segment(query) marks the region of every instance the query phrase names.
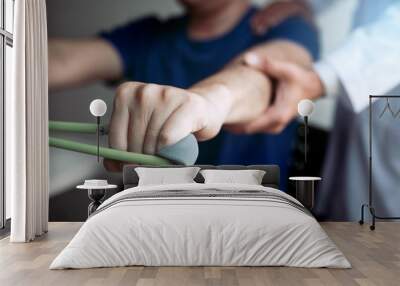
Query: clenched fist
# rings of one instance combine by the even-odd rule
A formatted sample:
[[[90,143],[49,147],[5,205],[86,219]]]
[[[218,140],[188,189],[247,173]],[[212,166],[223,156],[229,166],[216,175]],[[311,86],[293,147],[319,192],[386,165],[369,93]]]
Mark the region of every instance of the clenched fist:
[[[146,84],[138,82],[127,82],[119,86],[115,97],[109,132],[109,145],[113,148],[133,152],[149,154],[155,154],[161,148],[165,146],[174,144],[192,132],[198,140],[204,140],[212,138],[219,132],[229,108],[229,103],[224,106],[215,104],[204,96],[192,91],[173,87],[154,84]]]

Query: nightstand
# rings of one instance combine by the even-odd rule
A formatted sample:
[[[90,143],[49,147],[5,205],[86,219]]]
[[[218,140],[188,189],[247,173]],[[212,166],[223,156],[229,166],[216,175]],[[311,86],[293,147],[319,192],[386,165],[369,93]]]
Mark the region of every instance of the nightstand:
[[[297,182],[296,183],[296,199],[300,201],[304,206],[310,210],[313,208],[314,204],[314,197],[315,183],[322,180],[322,178],[318,177],[299,176],[301,177],[290,177],[289,180]]]
[[[88,207],[88,217],[100,206],[103,201],[104,198],[107,190],[113,189],[117,188],[117,185],[114,185],[108,184],[105,180],[106,184],[91,184],[90,181],[100,181],[98,180],[86,180],[84,185],[79,185],[75,188],[80,189],[86,189],[88,192],[88,196],[91,201],[91,202]]]

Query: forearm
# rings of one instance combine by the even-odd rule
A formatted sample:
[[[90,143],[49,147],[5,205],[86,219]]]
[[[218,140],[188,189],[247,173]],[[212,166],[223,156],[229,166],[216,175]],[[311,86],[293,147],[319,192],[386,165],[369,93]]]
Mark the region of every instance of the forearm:
[[[111,46],[103,40],[94,38],[71,40],[73,39],[49,39],[49,89],[61,89],[78,86],[90,83],[96,80],[111,80],[120,76],[122,68],[118,56]]]
[[[270,103],[271,99],[271,79],[261,72],[244,64],[244,57],[251,53],[262,59],[272,59],[289,61],[306,67],[310,67],[312,62],[311,57],[307,51],[302,47],[294,43],[287,41],[276,41],[259,45],[242,54],[234,60],[222,70],[216,74],[202,81],[191,87],[192,91],[204,97],[220,110],[219,116],[224,116],[224,124],[242,123],[256,118],[263,113]]]
[[[257,115],[262,113],[267,107],[270,101],[271,89],[271,81],[261,73],[239,62],[234,62],[216,74],[194,85],[190,90],[202,96],[214,106],[218,112],[216,116],[223,117],[222,121],[226,124],[245,122],[254,119]]]

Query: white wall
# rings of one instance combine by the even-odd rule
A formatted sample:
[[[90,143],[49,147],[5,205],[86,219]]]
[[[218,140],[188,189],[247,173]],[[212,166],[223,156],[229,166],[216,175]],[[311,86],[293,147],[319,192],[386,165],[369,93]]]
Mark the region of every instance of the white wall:
[[[47,4],[48,10],[48,30],[50,36],[85,36],[95,34],[102,30],[124,23],[133,18],[151,13],[156,13],[163,16],[181,12],[179,6],[172,0],[85,0],[48,0]],[[51,189],[53,195],[72,189],[85,178],[108,178],[112,180],[117,180],[118,176],[111,176],[104,171],[103,167],[99,165],[94,157],[51,148],[50,154],[50,167]],[[50,118],[54,120],[67,120],[88,121],[93,120],[88,111],[89,102],[95,98],[102,98],[111,106],[113,94],[113,90],[101,84],[95,84],[82,88],[50,94]],[[318,23],[322,29],[322,46],[324,52],[331,50],[334,46],[341,42],[350,25],[350,15],[356,0],[337,0],[332,10],[318,17]],[[314,124],[326,128],[330,126],[333,109],[333,101],[323,100],[318,105],[317,110],[313,115],[311,119]],[[69,136],[83,142],[95,143],[95,136]],[[257,4],[262,4],[266,1],[258,0]]]

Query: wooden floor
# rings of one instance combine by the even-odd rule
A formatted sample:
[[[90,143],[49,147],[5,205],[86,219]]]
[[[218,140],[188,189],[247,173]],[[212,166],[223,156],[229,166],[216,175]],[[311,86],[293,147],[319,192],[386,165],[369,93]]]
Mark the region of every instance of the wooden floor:
[[[10,244],[7,237],[0,241],[0,285],[5,286],[30,285],[28,286],[43,285],[61,286],[88,285],[138,285],[142,286],[163,285],[171,286],[188,285],[225,285],[229,286],[240,285],[246,286],[277,285],[366,285],[381,285],[385,286],[400,285],[400,223],[388,222],[378,224],[375,232],[370,231],[367,226],[360,226],[355,223],[322,223],[323,227],[344,253],[352,264],[353,268],[348,270],[328,269],[311,269],[276,267],[133,267],[78,270],[48,270],[48,266],[81,226],[81,223],[51,223],[49,233],[43,237],[29,244]]]

